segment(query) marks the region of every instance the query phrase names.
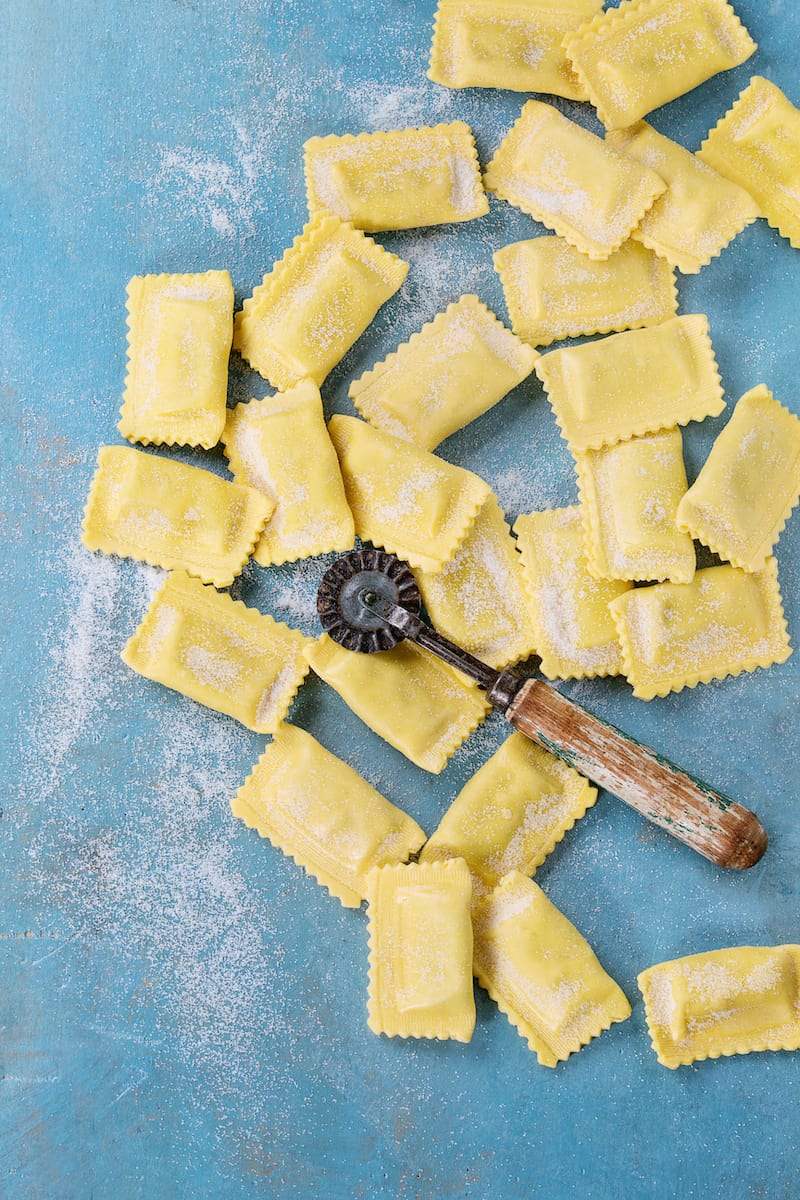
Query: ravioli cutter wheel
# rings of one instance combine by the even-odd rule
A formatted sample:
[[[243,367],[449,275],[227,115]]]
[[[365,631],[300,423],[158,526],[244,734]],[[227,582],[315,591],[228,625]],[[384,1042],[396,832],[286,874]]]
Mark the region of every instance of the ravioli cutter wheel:
[[[442,636],[420,618],[421,596],[410,567],[395,556],[377,549],[362,549],[340,557],[325,574],[318,591],[317,607],[322,626],[330,637],[351,651],[368,653],[389,650],[405,638],[425,648],[476,681],[487,693],[489,701],[519,731],[637,810],[640,814],[719,866],[736,869],[751,867],[761,858],[767,846],[767,834],[753,812],[672,765],[669,761],[575,703],[540,679],[525,677],[510,668],[498,672]]]

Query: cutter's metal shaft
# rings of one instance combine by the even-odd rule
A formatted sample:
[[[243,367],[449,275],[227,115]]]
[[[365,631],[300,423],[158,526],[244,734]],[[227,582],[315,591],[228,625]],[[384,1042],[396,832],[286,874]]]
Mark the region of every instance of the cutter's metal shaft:
[[[524,681],[522,677],[510,670],[498,671],[447,639],[415,615],[366,587],[360,592],[358,598],[364,607],[387,622],[390,626],[405,637],[433,653],[474,680],[487,691],[490,702],[504,713]]]

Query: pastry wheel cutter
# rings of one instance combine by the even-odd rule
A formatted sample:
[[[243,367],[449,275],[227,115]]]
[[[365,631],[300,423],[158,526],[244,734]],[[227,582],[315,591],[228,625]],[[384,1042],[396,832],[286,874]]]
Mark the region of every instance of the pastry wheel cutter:
[[[595,716],[538,678],[525,677],[510,668],[497,671],[442,636],[420,618],[421,596],[411,568],[395,556],[376,549],[362,549],[340,557],[326,572],[318,590],[317,609],[323,627],[330,637],[349,650],[367,653],[391,649],[405,638],[425,648],[478,683],[490,701],[516,729],[637,810],[642,815],[720,867],[747,869],[759,861],[767,847],[767,834],[754,813],[674,766],[665,758]]]

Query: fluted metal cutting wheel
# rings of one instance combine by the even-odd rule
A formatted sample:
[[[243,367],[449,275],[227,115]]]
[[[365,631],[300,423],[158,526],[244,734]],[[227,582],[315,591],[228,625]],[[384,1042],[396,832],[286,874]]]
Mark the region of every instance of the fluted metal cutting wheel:
[[[350,650],[365,653],[390,649],[404,639],[403,635],[386,624],[383,619],[366,608],[361,597],[370,591],[416,615],[421,611],[421,598],[418,586],[409,566],[392,554],[376,549],[364,549],[354,551],[338,559],[323,576],[317,595],[317,609],[323,629],[335,641]]]

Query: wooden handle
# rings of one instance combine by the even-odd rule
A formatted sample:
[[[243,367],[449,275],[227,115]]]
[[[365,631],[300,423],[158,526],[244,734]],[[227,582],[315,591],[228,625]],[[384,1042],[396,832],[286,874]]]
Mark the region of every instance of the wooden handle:
[[[532,678],[524,683],[506,711],[507,718],[514,727],[629,804],[634,809],[719,866],[736,869],[748,868],[760,860],[767,847],[767,834],[754,813],[673,766],[670,762],[590,713],[543,682]]]

